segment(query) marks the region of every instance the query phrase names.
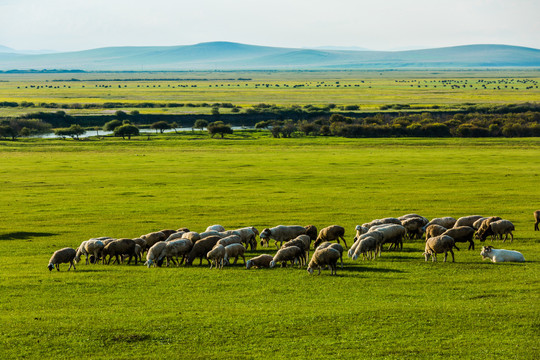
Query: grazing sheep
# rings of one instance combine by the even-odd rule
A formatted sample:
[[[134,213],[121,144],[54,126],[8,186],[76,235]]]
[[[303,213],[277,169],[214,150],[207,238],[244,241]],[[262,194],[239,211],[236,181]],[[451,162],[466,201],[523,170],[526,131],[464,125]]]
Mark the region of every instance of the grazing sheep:
[[[369,229],[371,230],[367,233],[363,234],[359,237],[356,240],[351,247],[348,252],[348,257],[352,258],[354,255],[362,240],[366,238],[371,237],[375,239],[376,240],[376,244],[375,255],[381,255],[381,251],[382,245],[384,241],[384,237],[383,233],[376,230]]]
[[[414,218],[421,218],[425,224],[429,223],[429,221],[427,218],[417,214],[411,213],[413,214],[407,214],[397,218],[399,219],[397,220],[403,221],[407,219]]]
[[[56,267],[57,271],[60,271],[59,264],[64,263],[70,263],[68,271],[73,267],[75,271],[76,270],[75,266],[74,261],[77,251],[72,248],[67,247],[62,249],[55,251],[51,257],[48,265],[48,269],[52,272],[52,269]]]
[[[434,224],[433,224],[426,227],[426,240],[429,238],[441,235],[448,229],[440,225]]]
[[[113,265],[116,261],[120,265],[120,256],[125,255],[129,255],[128,264],[131,262],[132,257],[136,258],[135,259],[135,264],[137,264],[137,256],[135,252],[135,247],[136,243],[131,239],[120,239],[113,241],[106,245],[105,246],[102,251],[103,257],[103,264],[105,264],[106,257],[109,255],[109,259],[107,264],[110,264],[110,260],[114,255],[115,259]]]
[[[161,232],[153,232],[148,234],[142,235],[139,238],[143,239],[146,243],[146,248],[142,250],[147,250],[151,247],[157,242],[166,240],[168,236],[165,234]]]
[[[192,232],[185,232],[182,236],[183,239],[188,239],[192,241],[193,243],[194,244],[200,240],[201,240],[201,237],[199,233],[191,231]]]
[[[244,264],[245,266],[246,262],[244,254],[245,252],[245,247],[241,244],[236,243],[226,246],[225,249],[226,253],[224,259],[225,264],[228,265],[230,264],[229,258],[234,258],[234,260],[233,265],[237,263],[238,258],[240,257],[244,260]]]
[[[340,238],[344,243],[346,249],[347,247],[346,241],[344,237],[345,229],[338,225],[332,225],[327,227],[320,230],[319,234],[314,244],[314,248],[317,248],[319,244],[325,241],[332,241],[337,240],[338,244],[340,242]]]
[[[337,243],[325,242],[323,242],[318,246],[316,250],[320,250],[328,248],[331,248],[336,250],[339,251],[340,255],[341,267],[343,270],[343,253],[344,249],[342,245]]]
[[[360,239],[358,244],[352,257],[353,262],[354,260],[355,262],[361,253],[364,261],[367,256],[368,260],[375,259],[373,252],[377,253],[377,238],[368,234],[365,234],[368,235],[361,240]]]
[[[383,225],[370,228],[367,234],[373,231],[378,231],[383,234],[383,238],[379,252],[379,256],[382,248],[382,244],[386,244],[386,243],[390,244],[388,251],[393,247],[403,249],[403,238],[407,231],[402,225],[392,224],[386,224],[388,225]]]
[[[144,252],[144,249],[146,249],[146,241],[140,238],[133,238],[132,240],[141,247],[141,252]]]
[[[313,274],[315,268],[318,267],[318,275],[320,275],[322,267],[328,265],[331,269],[331,275],[336,274],[337,276],[337,261],[340,257],[340,253],[336,249],[330,248],[324,248],[326,249],[317,250],[315,251],[309,264],[307,270],[309,274]]]
[[[306,259],[310,258],[309,257],[309,251],[312,239],[311,238],[311,237],[306,234],[302,235],[297,236],[295,239],[292,240],[301,240],[304,244],[304,248],[306,252]]]
[[[508,239],[508,235],[512,236],[511,237],[511,242],[513,242],[513,233],[511,232],[515,230],[513,223],[508,220],[499,220],[490,223],[488,228],[484,229],[486,230],[480,235],[481,242],[486,240],[487,236],[491,235],[497,238],[497,237],[504,242]],[[502,236],[505,235],[505,239],[503,241]]]
[[[172,234],[164,241],[168,241],[167,242],[179,239],[181,239],[186,232],[180,231],[178,231],[173,234]]]
[[[371,222],[363,224],[360,226],[368,229],[374,226],[380,225],[391,224],[396,224],[401,225],[401,223],[402,223],[400,219],[396,218],[388,217],[390,218],[376,219],[371,221]]]
[[[295,239],[285,242],[281,247],[281,249],[293,246],[299,247],[302,253],[302,254],[300,258],[300,266],[302,266],[307,263],[306,250],[305,243],[302,239],[295,238]]]
[[[535,231],[539,231],[540,217],[540,210],[537,210],[533,213],[535,221],[534,228]]]
[[[477,231],[480,227],[483,221],[487,219],[487,217],[482,217],[480,218],[473,223],[472,227]]]
[[[410,239],[415,239],[413,238],[420,239],[424,232],[425,226],[426,224],[424,219],[419,217],[412,217],[402,221],[401,224],[406,230],[406,236]]]
[[[250,269],[251,267],[262,268],[269,268],[270,266],[271,261],[273,260],[273,256],[266,254],[262,254],[247,261],[246,264],[246,269]]]
[[[214,247],[221,238],[220,236],[210,236],[206,238],[198,241],[193,245],[193,246],[187,257],[186,262],[186,266],[191,266],[195,258],[200,258],[200,265],[202,265],[203,258],[206,258],[207,253]],[[210,263],[208,259],[206,260]]]
[[[220,244],[224,246],[225,247],[232,244],[242,244],[242,239],[237,235],[231,235],[220,239],[218,242],[218,244]]]
[[[302,250],[296,246],[291,246],[279,249],[273,259],[270,263],[270,268],[273,268],[278,262],[282,263],[281,267],[286,267],[287,261],[291,261],[292,266],[297,259],[301,265],[301,258],[303,255]]]
[[[270,239],[274,239],[276,243],[276,248],[281,247],[282,243],[289,240],[293,239],[302,234],[306,234],[306,228],[302,226],[289,226],[279,225],[272,228],[265,228],[260,234],[261,246],[267,245],[268,247]]]
[[[234,230],[236,234],[238,234],[242,240],[242,243],[244,243],[246,249],[249,246],[252,251],[257,249],[256,248],[257,244],[256,237],[259,233],[259,231],[254,227],[246,227]]]
[[[190,232],[190,231],[189,229],[185,227],[180,227],[182,228],[178,228],[177,231],[178,232]]]
[[[221,233],[217,231],[213,230],[209,230],[211,231],[206,231],[202,233],[199,234],[200,238],[201,239],[205,238],[209,236],[218,236],[223,237]]]
[[[452,249],[455,245],[454,239],[452,237],[445,235],[440,235],[440,236],[429,238],[426,242],[425,250],[424,254],[426,263],[428,261],[430,256],[432,256],[432,261],[435,262],[437,261],[436,256],[437,253],[445,253],[444,262],[446,262],[447,258],[447,253],[450,252],[452,256],[452,262],[455,262],[454,253]]]
[[[468,250],[474,250],[475,247],[473,239],[475,231],[472,227],[466,226],[455,227],[447,230],[441,235],[446,235],[452,237],[455,243],[460,242],[469,242]],[[459,249],[455,246],[458,251]]]
[[[175,265],[183,264],[184,259],[191,250],[194,244],[188,239],[178,239],[173,241],[167,241],[165,247],[160,255],[158,259],[158,263],[162,261],[163,258],[166,258],[166,266],[169,266],[171,260]],[[177,259],[180,257],[182,258],[178,264],[175,260],[175,256]]]
[[[225,229],[222,225],[211,225],[206,228],[205,232],[212,231],[222,232],[226,230]]]
[[[454,225],[454,227],[464,226],[468,226],[472,227],[474,223],[475,222],[479,219],[483,217],[484,216],[478,215],[469,215],[471,216],[467,216],[461,217],[459,218]]]
[[[525,262],[524,256],[520,252],[516,251],[501,249],[495,249],[491,246],[483,246],[480,254],[483,260],[490,258],[492,262],[496,263],[497,262]]]
[[[362,225],[357,225],[355,228],[356,232],[355,241],[363,234],[367,233],[369,230],[369,228],[361,226]]]
[[[481,241],[485,241],[485,238],[490,235],[495,235],[491,233],[490,224],[495,221],[502,220],[502,218],[495,216],[491,216],[493,217],[489,217],[482,222],[476,234],[476,235]],[[484,233],[490,233],[488,234],[484,235],[486,234]]]
[[[315,225],[308,225],[304,227],[306,231],[305,234],[309,236],[311,241],[315,241],[318,235],[318,231]]]
[[[206,258],[209,260],[210,264],[210,270],[215,263],[216,269],[221,268],[222,270],[224,263],[224,258],[226,254],[226,251],[224,246],[219,244],[217,244],[206,254]]]
[[[143,256],[142,247],[138,244],[136,242],[135,249],[135,253],[137,257],[138,260],[141,261],[142,261],[142,254]]]
[[[164,229],[159,231],[160,232],[164,233],[166,237],[167,238],[173,234],[177,232],[177,230],[168,229]]]
[[[451,217],[444,217],[440,218],[436,218],[432,219],[429,223],[425,225],[425,228],[429,226],[434,224],[439,225],[446,228],[447,229],[449,229],[453,227],[457,220],[455,218]]]
[[[149,267],[154,266],[154,267],[159,266],[159,261],[162,259],[160,258],[167,244],[168,243],[164,241],[160,241],[156,243],[151,247],[150,247],[147,253],[145,265],[149,268]]]

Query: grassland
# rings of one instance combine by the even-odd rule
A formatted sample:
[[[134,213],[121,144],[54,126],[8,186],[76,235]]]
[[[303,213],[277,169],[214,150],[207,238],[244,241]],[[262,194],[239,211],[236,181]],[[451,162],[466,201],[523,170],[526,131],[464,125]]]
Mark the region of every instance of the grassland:
[[[185,135],[171,135],[128,141],[114,139],[81,141],[29,140],[0,142],[0,322],[0,358],[84,357],[91,358],[268,358],[431,359],[539,358],[539,234],[533,232],[532,211],[539,207],[534,201],[540,197],[538,158],[540,139],[352,139],[327,138],[273,139],[241,132],[224,141]],[[155,230],[185,226],[198,232],[217,222],[229,228],[252,225],[261,228],[282,224],[313,224],[320,228],[332,224],[344,225],[348,242],[356,224],[384,216],[398,216],[413,211],[428,217],[496,214],[515,222],[515,243],[494,246],[520,250],[528,261],[524,264],[494,264],[480,261],[479,250],[456,252],[456,263],[424,263],[421,241],[406,242],[402,252],[386,252],[375,262],[354,262],[345,258],[345,268],[336,275],[310,276],[301,269],[246,270],[237,265],[217,272],[206,267],[148,269],[140,265],[105,266],[80,264],[75,271],[48,272],[46,266],[51,252],[65,246],[76,247],[80,242],[94,236],[133,237]],[[264,251],[259,249],[247,257]]]
[[[510,70],[471,71],[295,71],[219,72],[137,73],[31,74],[0,74],[0,101],[69,104],[101,104],[107,102],[122,102],[133,104],[143,102],[166,103],[231,103],[245,108],[260,103],[268,103],[280,105],[326,105],[331,103],[339,106],[360,105],[360,111],[377,111],[381,105],[406,104],[419,108],[435,106],[453,109],[466,103],[483,104],[504,104],[536,101],[540,96],[538,85],[540,74],[538,70]],[[139,109],[143,113],[162,113],[171,114],[210,113],[211,108],[181,108],[164,107],[157,109]],[[31,111],[21,108],[0,108],[0,116],[17,116]],[[85,110],[75,109],[67,111],[72,114],[109,114],[110,110]],[[124,110],[129,111],[134,109],[126,106]],[[228,113],[228,109],[222,109],[222,113]],[[38,107],[31,110],[44,110]]]

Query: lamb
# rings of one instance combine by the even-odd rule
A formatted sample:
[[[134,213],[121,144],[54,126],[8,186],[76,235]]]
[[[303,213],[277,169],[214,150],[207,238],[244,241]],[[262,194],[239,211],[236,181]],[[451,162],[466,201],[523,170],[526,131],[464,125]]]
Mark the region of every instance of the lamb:
[[[365,234],[369,235],[360,240],[358,244],[352,257],[353,262],[362,254],[363,261],[364,259],[365,261],[367,256],[368,260],[375,259],[373,252],[377,253],[377,238],[368,234]]]
[[[426,227],[426,240],[432,237],[438,236],[443,234],[443,233],[448,229],[440,225],[434,224],[433,224]]]
[[[296,238],[288,241],[281,246],[281,250],[282,249],[293,246],[299,247],[302,253],[300,257],[300,266],[302,266],[307,262],[305,242],[300,239]]]
[[[525,262],[525,258],[520,252],[516,251],[501,249],[495,249],[491,246],[483,246],[480,254],[483,260],[490,258],[492,262],[496,263],[497,262]]]
[[[232,244],[240,244],[242,243],[242,239],[237,235],[231,235],[220,239],[218,242],[218,244],[220,244],[224,246],[225,247]]]
[[[167,241],[165,247],[160,255],[158,259],[158,265],[165,257],[167,261],[165,266],[169,266],[171,260],[175,265],[178,265],[174,259],[174,257],[179,258],[177,257],[182,257],[179,264],[183,263],[185,257],[191,250],[193,246],[191,240],[187,239],[179,239],[172,241]]]
[[[142,250],[147,250],[151,247],[157,242],[166,240],[167,238],[166,234],[165,234],[161,232],[153,232],[148,234],[142,235],[139,238],[143,239],[146,243],[146,248]]]
[[[233,265],[237,263],[239,257],[242,257],[245,266],[246,262],[244,254],[245,252],[245,247],[241,244],[236,243],[226,246],[225,249],[226,253],[224,259],[225,264],[228,265],[230,264],[229,258],[234,258],[234,260]]]
[[[151,247],[150,247],[147,253],[145,265],[149,268],[152,266],[157,267],[155,266],[159,266],[160,257],[164,250],[167,244],[168,243],[164,241],[160,241],[156,243]]]
[[[326,249],[317,250],[315,251],[309,264],[307,270],[309,274],[313,274],[315,266],[319,270],[317,275],[320,275],[322,267],[328,265],[331,269],[331,275],[336,274],[337,276],[337,261],[340,257],[340,253],[336,249],[330,248],[324,248]]]
[[[91,263],[96,263],[99,258],[101,252],[105,245],[101,240],[89,239],[91,240],[83,241],[77,250],[77,253],[75,259],[75,263],[79,263],[81,255],[86,255],[86,265],[88,265],[90,259]]]
[[[135,257],[135,264],[137,264],[137,256],[135,252],[135,247],[136,243],[131,239],[119,239],[114,241],[104,246],[103,251],[103,263],[104,265],[107,255],[109,255],[109,261],[106,263],[109,264],[112,257],[114,256],[115,260],[113,264],[116,262],[120,263],[119,256],[124,255],[129,255],[128,265],[131,261],[132,257]]]
[[[287,261],[291,261],[292,265],[297,259],[301,263],[300,259],[303,254],[301,249],[296,246],[292,246],[288,247],[279,249],[273,259],[270,263],[270,268],[273,268],[278,262],[282,262],[282,267],[286,267]]]
[[[316,250],[320,250],[328,248],[331,248],[336,250],[339,251],[340,255],[341,267],[343,270],[343,257],[342,257],[344,249],[342,245],[337,243],[325,242],[323,242],[318,246]]]
[[[460,242],[469,242],[468,250],[474,250],[475,245],[473,239],[475,231],[472,227],[466,226],[455,227],[447,230],[441,235],[446,235],[452,237],[455,243]],[[454,247],[459,250],[457,246]]]
[[[258,256],[251,259],[246,262],[246,269],[250,269],[251,267],[262,268],[269,268],[270,266],[271,261],[273,260],[273,256],[266,254],[262,254]]]
[[[540,217],[540,210],[537,210],[533,213],[535,221],[534,228],[535,231],[539,231]]]
[[[425,227],[426,224],[424,219],[419,217],[411,217],[413,218],[409,218],[402,221],[401,224],[406,230],[406,236],[411,239],[415,239],[413,238],[419,239],[421,238],[424,231]]]
[[[461,217],[459,218],[454,225],[454,227],[464,226],[468,226],[472,227],[474,223],[475,222],[479,219],[483,217],[484,216],[478,215],[469,215],[471,216],[467,216]]]
[[[202,265],[203,256],[205,259],[207,254],[214,247],[221,238],[222,237],[216,236],[211,236],[200,240],[195,243],[190,251],[186,260],[186,265],[191,266],[195,258],[200,258],[200,265]],[[207,259],[209,263],[211,262]]]
[[[453,248],[455,244],[454,240],[452,237],[445,235],[441,235],[439,236],[430,238],[426,240],[425,252],[423,253],[426,262],[428,261],[430,256],[432,256],[432,261],[435,262],[437,261],[436,256],[437,253],[445,253],[444,262],[446,262],[447,258],[447,253],[450,252],[452,256],[452,262],[455,262]]]
[[[488,227],[481,233],[479,229],[478,233],[481,241],[485,241],[486,237],[490,235],[498,237],[502,240],[502,236],[505,235],[505,239],[502,241],[504,242],[508,239],[508,235],[512,236],[511,237],[511,243],[513,240],[513,236],[512,231],[516,230],[513,223],[508,220],[499,220],[490,223]]]
[[[338,244],[340,242],[340,238],[344,243],[347,249],[346,239],[345,241],[344,235],[345,229],[338,225],[332,225],[327,227],[320,230],[319,234],[314,244],[314,248],[317,248],[318,245],[324,241],[330,241],[337,240]]]
[[[48,265],[48,269],[52,272],[52,269],[56,267],[57,271],[60,271],[59,265],[62,263],[70,263],[68,270],[69,271],[72,266],[74,270],[76,270],[74,262],[75,257],[77,252],[75,249],[68,247],[55,251],[51,257]]]
[[[315,241],[318,235],[318,231],[315,225],[308,225],[304,227],[306,231],[305,234],[308,235],[311,241]]]
[[[217,244],[206,254],[206,258],[209,260],[210,264],[210,270],[215,263],[216,269],[221,268],[222,270],[224,262],[224,258],[226,254],[226,251],[224,246],[220,244]]]
[[[436,218],[432,219],[429,223],[424,226],[427,227],[436,224],[444,227],[447,229],[449,229],[453,227],[457,220],[455,218],[451,217],[444,217],[440,218]]]
[[[267,245],[268,247],[270,239],[274,239],[276,242],[276,248],[279,248],[283,242],[293,239],[302,234],[306,234],[306,228],[302,226],[289,226],[279,225],[272,228],[265,228],[260,234],[261,246]],[[278,242],[280,243],[278,247]]]
[[[222,225],[211,225],[206,228],[205,232],[212,231],[222,232],[226,230],[225,229]]]

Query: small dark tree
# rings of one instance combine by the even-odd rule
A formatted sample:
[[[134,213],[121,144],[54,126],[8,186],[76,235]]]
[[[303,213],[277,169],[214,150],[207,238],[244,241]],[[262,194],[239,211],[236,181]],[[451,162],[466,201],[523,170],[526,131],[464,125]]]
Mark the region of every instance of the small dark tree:
[[[81,126],[77,124],[73,124],[68,128],[64,128],[56,129],[55,131],[55,135],[60,136],[65,139],[65,136],[69,136],[73,138],[78,140],[79,139],[79,135],[81,135],[85,133],[85,131]]]
[[[174,122],[170,124],[170,128],[171,128],[176,132],[174,133],[178,133],[177,129],[180,127],[177,122]]]
[[[126,119],[128,117],[127,113],[121,110],[119,110],[115,112],[116,117],[121,120]]]
[[[122,123],[120,120],[116,120],[116,119],[108,122],[103,126],[103,130],[106,131],[113,131],[118,127],[122,125]]]
[[[158,130],[162,133],[166,130],[171,128],[170,124],[169,124],[165,121],[159,121],[154,123],[150,126],[151,128],[156,130],[156,134],[158,131]]]
[[[208,121],[204,119],[197,119],[194,124],[193,127],[193,128],[198,129],[202,131],[205,127],[208,127]]]
[[[124,125],[122,125],[114,129],[114,136],[122,136],[123,140],[127,136],[131,140],[131,136],[135,136],[139,135],[139,130],[136,126],[128,124]]]
[[[207,128],[209,133],[213,138],[215,134],[220,134],[222,139],[223,138],[225,134],[231,134],[234,132],[229,124],[225,124],[221,121],[215,121],[217,122],[210,123]]]

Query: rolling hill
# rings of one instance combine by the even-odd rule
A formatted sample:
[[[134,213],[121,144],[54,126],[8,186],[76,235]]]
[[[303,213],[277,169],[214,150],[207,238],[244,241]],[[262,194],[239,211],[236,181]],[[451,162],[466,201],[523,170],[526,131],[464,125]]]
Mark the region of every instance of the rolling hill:
[[[93,71],[189,70],[255,70],[270,69],[279,70],[302,69],[356,69],[419,68],[474,68],[497,67],[540,67],[540,49],[503,45],[470,45],[420,50],[400,51],[363,51],[283,48],[250,45],[227,42],[210,42],[193,45],[173,46],[122,47],[109,47],[82,51],[47,54],[23,54],[6,51],[0,52],[0,70],[4,71],[16,69],[24,70],[33,69],[78,69]]]

